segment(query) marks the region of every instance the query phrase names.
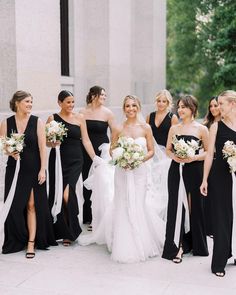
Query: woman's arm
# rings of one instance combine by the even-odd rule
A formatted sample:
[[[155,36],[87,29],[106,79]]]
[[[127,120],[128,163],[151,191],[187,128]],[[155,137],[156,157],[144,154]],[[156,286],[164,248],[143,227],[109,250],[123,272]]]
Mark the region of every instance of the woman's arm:
[[[7,132],[7,125],[6,120],[3,120],[0,125],[0,136],[2,137],[6,136]]]
[[[88,135],[87,129],[86,122],[83,115],[81,114],[77,114],[79,123],[80,121],[80,126],[82,142],[85,148],[85,149],[92,160],[96,155],[94,151],[94,149]]]
[[[149,124],[150,120],[150,113],[146,118],[146,123]]]
[[[145,129],[146,133],[147,149],[147,154],[145,155],[144,162],[148,160],[153,157],[154,153],[154,144],[152,130],[150,126],[151,125],[146,124]]]
[[[201,161],[205,159],[207,153],[209,140],[209,132],[207,128],[207,127],[201,125],[200,127],[201,129],[201,137],[204,151],[199,154],[194,156],[193,159],[193,161]]]
[[[175,125],[179,123],[178,117],[174,114],[173,115],[171,119],[171,126]]]
[[[173,145],[172,147],[173,136],[177,134],[176,125],[173,125],[170,129],[168,135],[167,143],[166,148],[166,152],[167,156],[173,160],[178,163],[184,163],[184,159],[183,159],[176,157],[174,153],[173,152]]]
[[[214,154],[216,135],[218,127],[218,123],[214,123],[210,128],[209,139],[209,143],[207,153],[204,161],[204,165],[203,180],[200,189],[202,194],[206,197],[208,189],[208,185],[207,181],[212,164]]]
[[[37,128],[37,132],[38,142],[40,157],[40,170],[38,176],[39,185],[40,184],[42,184],[46,179],[46,171],[45,173],[46,167],[46,139],[45,130],[45,126],[40,119],[38,119]]]

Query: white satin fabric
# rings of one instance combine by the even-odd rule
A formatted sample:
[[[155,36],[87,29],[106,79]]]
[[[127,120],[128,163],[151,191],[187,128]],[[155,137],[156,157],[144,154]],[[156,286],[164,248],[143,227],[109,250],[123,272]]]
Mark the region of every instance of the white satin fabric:
[[[56,153],[55,162],[55,191],[54,202],[51,212],[53,219],[53,223],[56,223],[57,219],[57,215],[61,212],[62,203],[63,195],[63,182],[62,167],[61,163],[60,146],[56,146],[55,149],[55,155]]]
[[[87,245],[93,243],[102,244],[106,244],[108,249],[111,253],[111,258],[115,261],[125,263],[144,261],[150,257],[162,255],[165,231],[165,222],[157,215],[157,210],[150,205],[153,201],[153,189],[150,184],[151,174],[151,163],[149,161],[144,163],[138,168],[127,171],[118,167],[114,168],[109,164],[102,164],[92,171],[92,180],[89,185],[92,187],[93,233],[79,236],[78,242],[82,245]],[[143,136],[134,140],[146,150],[146,140]],[[105,157],[103,153],[102,157]],[[147,201],[151,199],[151,202]]]
[[[4,203],[0,213],[0,231],[1,237],[2,237],[4,226],[4,224],[9,212],[14,198],[18,176],[20,168],[20,158],[18,158],[18,160],[16,162],[16,166],[14,176],[12,182],[11,187],[8,194],[5,202]]]
[[[232,234],[232,254],[235,259],[236,259],[236,177],[234,173],[232,171],[232,198],[233,216]]]

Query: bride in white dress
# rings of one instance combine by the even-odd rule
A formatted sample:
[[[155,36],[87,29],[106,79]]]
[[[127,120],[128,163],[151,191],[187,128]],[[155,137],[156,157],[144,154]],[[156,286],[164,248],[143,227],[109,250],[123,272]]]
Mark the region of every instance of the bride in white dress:
[[[115,171],[106,163],[99,166],[93,171],[93,198],[99,197],[95,192],[99,190],[103,195],[103,199],[107,200],[105,211],[103,216],[93,229],[93,233],[86,235],[81,235],[78,240],[80,245],[87,245],[93,243],[102,244],[106,244],[111,253],[111,257],[114,261],[126,263],[144,261],[150,257],[156,256],[160,256],[162,252],[165,232],[165,224],[149,204],[147,200],[151,196],[152,192],[149,181],[150,168],[150,164],[148,160],[152,158],[154,154],[154,146],[152,132],[149,125],[139,120],[140,104],[139,99],[134,96],[126,96],[123,105],[123,109],[126,117],[126,121],[112,132],[112,141],[111,152],[117,146],[117,142],[120,137],[132,138],[134,142],[142,147],[145,153],[143,163],[137,168],[131,170],[122,168],[116,166]],[[114,178],[114,189],[112,181]],[[103,183],[106,183],[104,188]]]

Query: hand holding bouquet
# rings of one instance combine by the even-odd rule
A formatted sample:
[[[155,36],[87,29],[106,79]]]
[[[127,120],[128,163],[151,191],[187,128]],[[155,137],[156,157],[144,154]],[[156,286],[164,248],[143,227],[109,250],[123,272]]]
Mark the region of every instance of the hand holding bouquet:
[[[63,123],[52,120],[52,121],[46,124],[46,130],[45,128],[46,133],[46,137],[47,141],[51,143],[55,143],[59,141],[59,142],[63,141],[63,137],[66,136],[67,136],[67,130],[68,130]]]
[[[17,160],[19,156],[20,153],[22,152],[25,145],[24,143],[24,139],[25,135],[23,134],[15,133],[11,133],[10,137],[8,137],[6,136],[1,138],[0,143],[0,150],[4,152],[8,155],[10,155],[16,159]]]
[[[228,164],[229,164],[231,174],[232,172],[236,172],[236,144],[232,141],[226,141],[222,150],[224,160],[225,159],[226,159]]]
[[[138,167],[142,164],[144,160],[145,154],[143,147],[135,142],[133,138],[127,137],[119,137],[116,148],[112,150],[112,159],[111,163],[120,167],[124,169],[130,170],[134,169]]]
[[[193,139],[190,140],[192,141],[186,141],[182,138],[180,139],[179,140],[175,134],[172,141],[175,156],[181,159],[185,159],[194,157],[196,151],[200,149],[199,142]]]

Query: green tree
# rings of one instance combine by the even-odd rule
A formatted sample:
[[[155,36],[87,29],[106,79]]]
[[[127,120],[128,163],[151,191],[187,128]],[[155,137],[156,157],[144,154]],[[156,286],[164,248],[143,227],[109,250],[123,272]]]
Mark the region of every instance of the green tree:
[[[225,89],[234,89],[236,85],[236,0],[194,0],[190,1],[180,0],[168,0],[168,14],[167,63],[167,87],[175,94],[182,92],[188,92],[197,96],[200,101],[200,112],[204,114],[207,102],[210,97],[217,94]]]

